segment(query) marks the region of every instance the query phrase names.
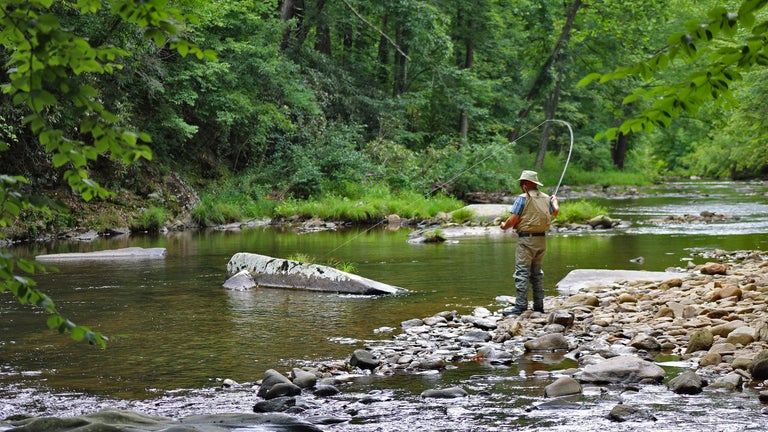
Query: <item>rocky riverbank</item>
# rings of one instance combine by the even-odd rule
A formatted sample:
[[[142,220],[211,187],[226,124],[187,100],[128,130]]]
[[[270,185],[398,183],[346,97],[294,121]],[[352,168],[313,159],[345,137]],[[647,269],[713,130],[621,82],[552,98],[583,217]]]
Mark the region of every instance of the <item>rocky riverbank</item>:
[[[265,400],[256,404],[256,410],[295,411],[296,397],[308,388],[328,394],[337,394],[336,384],[353,376],[437,372],[472,361],[496,364],[513,363],[525,353],[558,353],[577,362],[577,367],[536,373],[551,378],[541,391],[546,397],[555,397],[581,394],[583,385],[663,386],[674,394],[695,394],[715,389],[739,392],[747,388],[752,389],[761,401],[768,399],[768,253],[760,251],[715,251],[705,255],[709,262],[673,273],[665,281],[649,282],[638,280],[591,287],[577,294],[546,298],[545,313],[529,311],[518,317],[503,317],[500,312],[479,306],[469,316],[450,311],[402,322],[400,331],[391,338],[367,343],[364,349],[357,349],[346,359],[312,364],[284,375],[271,370],[261,384],[258,395]],[[423,398],[455,398],[469,395],[469,390],[454,387],[425,391]],[[651,418],[654,413],[617,406],[616,420],[632,417]],[[672,378],[659,364],[679,366],[681,373]],[[397,332],[389,327],[376,332]],[[508,299],[498,298],[503,307]]]

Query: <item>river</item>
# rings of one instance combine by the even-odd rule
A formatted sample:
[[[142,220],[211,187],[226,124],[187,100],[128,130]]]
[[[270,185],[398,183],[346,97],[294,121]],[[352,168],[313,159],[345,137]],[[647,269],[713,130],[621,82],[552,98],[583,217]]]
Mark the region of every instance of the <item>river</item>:
[[[497,295],[513,295],[514,237],[510,235],[469,238],[442,244],[408,244],[408,230],[356,229],[303,234],[266,227],[255,227],[236,232],[210,230],[76,242],[31,243],[12,247],[14,253],[31,257],[39,254],[110,249],[132,246],[168,248],[167,259],[105,262],[58,263],[58,271],[36,276],[39,288],[51,296],[64,315],[111,338],[105,351],[47,331],[44,315],[6,296],[0,297],[0,419],[16,414],[59,415],[90,413],[101,407],[118,407],[174,417],[213,412],[250,412],[257,398],[250,386],[268,369],[287,371],[290,367],[318,360],[343,359],[370,340],[392,337],[391,333],[376,331],[446,310],[469,311],[480,305],[496,311],[505,306],[496,302]],[[522,358],[514,365],[502,368],[464,363],[439,374],[360,378],[326,409],[346,412],[360,394],[379,394],[383,402],[355,410],[355,420],[327,430],[485,430],[605,430],[641,430],[593,419],[595,412],[611,408],[620,398],[654,402],[664,421],[652,425],[653,430],[764,430],[766,420],[754,395],[717,393],[683,399],[668,395],[660,385],[630,395],[589,388],[581,405],[585,410],[529,410],[541,400],[542,379],[531,377],[534,370],[562,368],[562,359],[546,360]],[[768,183],[678,182],[641,190],[638,195],[593,199],[608,208],[612,217],[632,222],[627,229],[550,235],[544,268],[547,295],[559,295],[555,284],[573,269],[597,268],[659,271],[702,261],[695,253],[708,250],[768,249]],[[353,264],[359,275],[408,289],[404,296],[365,297],[266,289],[235,292],[222,289],[227,261],[236,252],[251,252],[281,257],[302,253],[323,261],[332,259]],[[417,397],[424,389],[460,384],[476,395],[462,402],[425,402]],[[718,224],[650,224],[647,220],[672,215],[697,214],[705,210],[734,217]],[[246,384],[238,389],[221,391],[221,381],[228,378]],[[642,264],[629,261],[643,256]],[[728,417],[734,428],[721,422]]]

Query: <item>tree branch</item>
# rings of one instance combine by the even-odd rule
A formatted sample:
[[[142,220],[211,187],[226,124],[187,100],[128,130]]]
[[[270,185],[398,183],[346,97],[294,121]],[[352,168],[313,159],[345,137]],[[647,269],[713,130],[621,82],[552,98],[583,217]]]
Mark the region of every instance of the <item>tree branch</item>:
[[[379,33],[383,37],[404,57],[408,60],[411,60],[409,56],[386,34],[380,29],[375,26],[367,20],[357,11],[354,8],[347,0],[342,0],[343,3],[362,21],[367,25]]]

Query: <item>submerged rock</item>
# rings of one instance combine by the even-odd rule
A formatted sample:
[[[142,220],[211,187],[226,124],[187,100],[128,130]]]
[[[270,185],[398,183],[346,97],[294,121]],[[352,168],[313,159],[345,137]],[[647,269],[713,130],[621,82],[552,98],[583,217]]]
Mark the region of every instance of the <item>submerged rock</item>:
[[[632,421],[647,420],[656,421],[657,419],[649,410],[625,404],[618,404],[609,412],[608,419],[618,422]]]
[[[439,389],[429,389],[421,393],[422,398],[440,398],[445,399],[466,397],[470,395],[462,388],[460,387],[449,387],[451,388]]]

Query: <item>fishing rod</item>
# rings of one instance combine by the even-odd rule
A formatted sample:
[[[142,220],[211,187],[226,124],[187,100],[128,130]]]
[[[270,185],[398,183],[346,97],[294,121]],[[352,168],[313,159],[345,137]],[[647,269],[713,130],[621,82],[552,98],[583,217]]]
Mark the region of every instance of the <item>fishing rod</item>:
[[[556,119],[552,119],[544,121],[558,122],[564,124],[568,128],[570,135],[570,142],[568,154],[565,162],[564,167],[557,185],[553,194],[556,196],[562,183],[565,174],[569,164],[574,145],[574,134],[571,125],[567,122],[562,120]]]
[[[568,128],[570,135],[570,142],[569,149],[565,164],[555,191],[552,195],[556,196],[566,173],[573,149],[574,143],[574,134],[570,123],[563,120],[555,119],[547,119],[527,131],[515,140],[508,144],[514,144],[519,140],[530,134],[548,122],[557,122],[563,124]],[[450,183],[465,173],[481,164],[495,155],[493,152],[491,154],[470,166],[462,170],[457,174],[442,183]],[[372,230],[385,222],[385,218],[364,231],[359,233],[333,249],[328,253],[332,253],[350,243],[358,237]],[[436,186],[424,195],[427,197],[436,191],[442,188],[442,186]]]

